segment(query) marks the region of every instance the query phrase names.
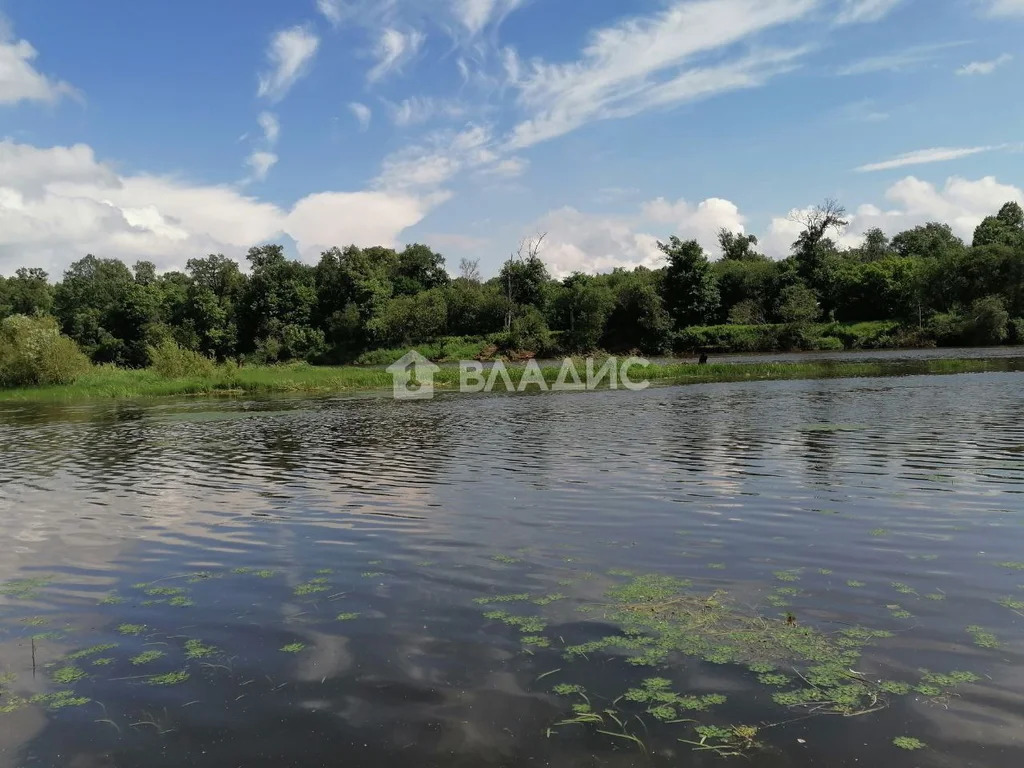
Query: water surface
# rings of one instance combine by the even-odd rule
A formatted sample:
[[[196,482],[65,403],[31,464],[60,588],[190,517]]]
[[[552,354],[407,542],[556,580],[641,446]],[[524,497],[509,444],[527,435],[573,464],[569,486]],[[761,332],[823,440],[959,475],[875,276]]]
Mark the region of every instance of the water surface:
[[[557,684],[581,684],[601,708],[652,675],[668,679],[679,693],[725,695],[726,703],[686,716],[703,724],[761,725],[758,766],[1020,766],[1024,760],[1024,660],[1021,633],[1024,570],[1024,391],[1019,373],[977,375],[717,384],[581,394],[442,396],[432,401],[398,403],[377,395],[343,399],[195,400],[1,406],[0,514],[4,549],[0,571],[0,766],[611,766],[720,764],[720,757],[687,746],[695,723],[663,723],[625,701],[615,705],[638,744],[585,725],[562,726],[574,701],[551,691]],[[832,633],[857,625],[893,633],[866,648],[855,672],[866,679],[919,680],[921,670],[970,672],[979,679],[939,698],[911,692],[862,717],[817,716],[780,706],[745,666],[678,657],[657,668],[636,667],[618,652],[565,659],[564,647],[616,632],[598,609],[608,588],[652,572],[690,580],[696,592],[725,591],[743,610]],[[546,647],[523,642],[524,632],[483,614],[496,609],[543,618]],[[926,748],[908,753],[892,745],[900,735],[921,739]],[[525,603],[483,604],[498,595],[529,594]],[[85,677],[60,684],[69,666]]]

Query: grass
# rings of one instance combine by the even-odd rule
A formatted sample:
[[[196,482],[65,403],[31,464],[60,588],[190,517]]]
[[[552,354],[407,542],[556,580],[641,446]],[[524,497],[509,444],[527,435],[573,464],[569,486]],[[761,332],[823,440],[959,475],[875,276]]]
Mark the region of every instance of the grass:
[[[291,393],[327,394],[391,389],[391,375],[385,369],[354,366],[318,367],[305,364],[271,366],[215,367],[211,374],[178,378],[165,378],[152,369],[130,370],[107,366],[96,366],[73,384],[5,389],[0,391],[0,401],[67,401],[97,399],[193,395],[213,395]],[[914,374],[933,375],[1018,370],[1020,364],[1008,359],[938,359],[912,362],[854,361],[846,362],[841,360],[782,363],[747,363],[698,365],[690,363],[670,363],[632,369],[631,378],[667,384],[681,384],[726,381],[868,377]],[[442,368],[434,378],[435,389],[454,390],[459,386],[460,371],[456,368]],[[541,368],[544,380],[550,385],[559,377],[560,366]],[[507,369],[513,385],[518,387],[523,374],[523,367],[511,366]],[[499,376],[497,390],[505,388]]]

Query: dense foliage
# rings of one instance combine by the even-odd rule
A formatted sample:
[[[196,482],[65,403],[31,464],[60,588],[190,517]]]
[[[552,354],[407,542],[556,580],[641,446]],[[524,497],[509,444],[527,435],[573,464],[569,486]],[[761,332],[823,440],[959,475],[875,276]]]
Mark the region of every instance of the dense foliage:
[[[1024,342],[1024,210],[1012,202],[982,222],[968,246],[946,224],[930,223],[888,238],[879,229],[869,232],[859,247],[841,250],[832,238],[846,224],[843,209],[831,201],[808,214],[789,258],[774,262],[758,252],[756,237],[721,231],[719,260],[713,261],[698,243],[673,237],[661,245],[665,266],[552,279],[540,255],[540,240],[525,245],[491,280],[481,281],[476,263],[463,261],[458,278],[448,275],[442,255],[417,243],[398,251],[386,247],[330,249],[314,267],[287,258],[281,245],[262,245],[249,250],[247,271],[221,254],[188,260],[185,271],[157,274],[153,264],[142,260],[130,268],[120,261],[89,255],[71,265],[55,286],[40,269],[19,269],[14,276],[0,279],[0,318],[23,318],[5,321],[3,354],[22,363],[3,362],[5,381],[56,380],[71,373],[28,373],[18,338],[46,338],[49,345],[62,344],[57,328],[76,343],[92,361],[138,368],[155,362],[169,371],[195,371],[208,359],[270,362],[298,360],[329,364],[366,358],[368,351],[431,344],[458,348],[465,336],[484,339],[498,351],[565,352],[638,350],[648,354],[699,349],[765,349]],[[54,318],[31,327],[23,326],[30,318]]]

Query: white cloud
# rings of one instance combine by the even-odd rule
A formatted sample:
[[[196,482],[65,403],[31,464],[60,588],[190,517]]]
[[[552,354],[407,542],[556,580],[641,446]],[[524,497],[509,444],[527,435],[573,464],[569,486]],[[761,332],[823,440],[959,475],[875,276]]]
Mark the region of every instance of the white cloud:
[[[301,199],[290,210],[245,194],[233,186],[196,184],[178,178],[145,174],[120,174],[96,159],[90,146],[39,148],[6,140],[0,142],[0,272],[9,272],[20,266],[41,266],[57,276],[71,262],[89,253],[132,261],[143,257],[154,261],[161,268],[181,267],[188,258],[216,251],[239,259],[250,246],[286,234],[294,238],[304,259],[314,260],[321,246],[354,242],[361,245],[394,245],[403,230],[421,220],[440,197],[377,191],[315,193]]]
[[[872,203],[861,204],[848,218],[850,224],[837,241],[843,247],[859,246],[868,230],[876,227],[891,235],[934,221],[948,224],[956,234],[970,244],[975,229],[985,217],[993,215],[1009,200],[1024,204],[1024,189],[1001,183],[991,176],[970,180],[955,176],[948,178],[943,187],[909,176],[889,186],[884,195],[891,206],[885,209]],[[802,226],[792,219],[807,211],[796,210],[785,217],[774,217],[767,233],[760,243],[765,253],[775,258],[782,258],[790,253],[790,247],[800,233]]]
[[[1014,57],[1005,53],[992,60],[972,62],[958,69],[955,73],[963,76],[978,75],[988,75],[994,72],[998,68],[1012,61]]]
[[[904,0],[842,0],[840,11],[835,22],[841,24],[863,23],[874,22],[883,18],[893,11]]]
[[[403,230],[416,224],[424,218],[434,201],[407,195],[398,195],[377,191],[327,192],[309,195],[298,202],[285,220],[284,228],[296,241],[299,249],[307,258],[335,245],[356,244],[393,246],[397,237]]]
[[[250,154],[246,160],[246,165],[250,168],[251,174],[248,180],[260,181],[264,181],[269,171],[278,161],[278,157],[274,152],[260,151],[255,151]]]
[[[476,35],[488,26],[499,24],[506,16],[522,4],[524,0],[453,0],[453,12],[464,28],[472,35]]]
[[[935,60],[943,51],[964,45],[962,41],[951,42],[909,47],[901,51],[867,58],[842,67],[836,73],[842,76],[848,76],[869,74],[881,72],[899,72],[915,69],[920,65]]]
[[[392,73],[400,71],[403,65],[417,54],[425,41],[426,37],[423,33],[416,30],[404,32],[394,28],[387,28],[381,31],[374,54],[378,63],[368,72],[367,77],[370,82],[376,82]]]
[[[567,206],[550,212],[532,225],[529,232],[546,232],[542,256],[554,275],[562,277],[576,271],[591,273],[606,272],[618,267],[633,268],[640,266],[655,268],[664,265],[664,256],[657,246],[659,240],[667,240],[673,233],[684,239],[697,239],[713,259],[718,256],[717,233],[722,226],[734,231],[744,231],[745,220],[735,204],[727,200],[711,198],[694,205],[682,199],[674,202],[659,198],[643,205],[637,214],[626,216],[592,215]]]
[[[483,172],[485,175],[496,176],[506,178],[515,178],[524,174],[529,166],[529,161],[524,158],[512,156],[499,161],[492,165],[485,168]]]
[[[381,188],[400,191],[417,189],[435,191],[461,171],[477,169],[484,170],[500,164],[503,160],[495,150],[493,134],[489,127],[471,124],[459,132],[439,131],[428,136],[425,143],[408,147],[386,158],[376,184]]]
[[[871,172],[894,169],[908,166],[950,161],[973,155],[1007,148],[1006,145],[961,148],[939,147],[908,152],[888,160],[864,165],[854,169],[859,172]]]
[[[1024,0],[989,0],[988,13],[993,16],[1024,16]]]
[[[259,76],[258,95],[277,102],[285,96],[298,79],[305,75],[319,45],[319,37],[305,26],[296,26],[276,32],[266,52],[269,69]]]
[[[417,96],[413,96],[397,103],[385,101],[390,111],[392,120],[396,125],[404,127],[428,122],[438,117],[453,118],[463,117],[467,111],[466,106],[456,101]]]
[[[77,96],[75,89],[66,82],[53,80],[35,69],[33,63],[38,53],[28,41],[12,39],[0,18],[0,105],[29,101],[55,102],[65,95]]]
[[[695,57],[725,49],[770,28],[802,18],[817,6],[817,0],[676,0],[666,9],[653,15],[633,18],[593,32],[579,60],[563,65],[534,60],[524,72],[522,63],[506,61],[505,67],[519,91],[519,103],[531,115],[516,127],[510,144],[518,149],[564,134],[594,120],[626,117],[654,107],[671,105],[735,89],[759,86],[771,77],[792,68],[801,51],[762,52],[711,64],[695,64]]]
[[[276,115],[266,111],[259,114],[257,120],[264,134],[265,141],[271,146],[276,145],[280,135],[280,124]]]
[[[372,118],[372,112],[370,108],[364,104],[357,102],[353,102],[348,105],[351,112],[352,112],[359,124],[360,130],[365,131],[369,128]]]

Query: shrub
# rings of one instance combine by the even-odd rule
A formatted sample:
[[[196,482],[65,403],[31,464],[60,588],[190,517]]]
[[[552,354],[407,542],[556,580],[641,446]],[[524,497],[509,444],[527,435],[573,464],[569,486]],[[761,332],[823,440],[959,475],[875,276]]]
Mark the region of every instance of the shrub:
[[[38,384],[70,384],[91,368],[90,362],[74,341],[60,334],[55,318],[49,317],[29,317],[22,315],[13,315],[0,322],[0,385],[15,386]]]
[[[1007,340],[1009,333],[1009,315],[1001,298],[994,295],[976,300],[971,306],[968,324],[969,339],[975,344],[1002,344]]]
[[[209,377],[214,373],[214,365],[212,361],[197,352],[184,349],[174,342],[169,340],[165,340],[158,345],[147,347],[151,368],[164,378]]]
[[[1015,344],[1024,344],[1024,318],[1014,318],[1009,321],[1009,336],[1008,341]]]

